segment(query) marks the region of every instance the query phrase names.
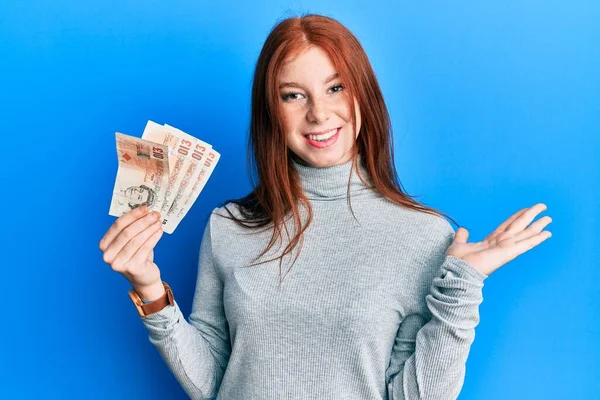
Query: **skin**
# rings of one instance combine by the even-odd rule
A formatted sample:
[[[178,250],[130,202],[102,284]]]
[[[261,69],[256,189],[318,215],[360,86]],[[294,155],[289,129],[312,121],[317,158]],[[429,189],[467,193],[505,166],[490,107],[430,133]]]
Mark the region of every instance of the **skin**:
[[[153,261],[154,254],[153,250],[163,234],[162,225],[159,212],[148,213],[147,205],[143,205],[127,212],[120,217],[112,224],[99,243],[99,247],[103,254],[103,261],[110,265],[113,270],[122,274],[130,283],[143,300],[153,300],[161,296],[164,292],[159,268]]]
[[[545,216],[531,223],[536,216],[547,209],[546,205],[541,202],[531,207],[521,209],[506,220],[480,242],[467,243],[469,233],[465,228],[461,227],[457,230],[453,242],[447,251],[447,255],[458,257],[469,263],[478,271],[488,276],[505,264],[536,246],[552,236],[551,232],[542,230],[553,220],[550,216]]]
[[[331,60],[325,51],[316,46],[312,46],[297,55],[292,56],[285,61],[280,72],[280,91],[285,131],[288,143],[288,148],[306,164],[316,167],[326,167],[345,163],[351,159],[351,149],[360,131],[361,117],[357,101],[353,99],[357,120],[357,127],[355,131],[351,123],[351,112],[348,98],[342,81],[337,77],[328,82],[328,78],[337,72]],[[342,127],[337,140],[331,147],[321,149],[314,147],[308,143],[303,134],[310,132],[319,132],[329,130],[338,127]]]

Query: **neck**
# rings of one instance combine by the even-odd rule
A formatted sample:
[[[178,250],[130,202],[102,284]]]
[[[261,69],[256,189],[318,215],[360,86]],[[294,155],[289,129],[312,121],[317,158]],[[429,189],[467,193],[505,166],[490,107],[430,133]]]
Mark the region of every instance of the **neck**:
[[[371,193],[374,189],[371,184],[369,175],[360,156],[357,158],[357,168],[359,168],[362,176],[370,185],[365,185],[360,179],[356,170],[352,168],[352,159],[344,163],[332,166],[324,167],[314,167],[292,153],[291,162],[297,172],[304,192],[309,199],[318,200],[327,200],[341,198],[346,198],[348,191],[348,182],[350,178],[350,196],[353,197],[365,194]]]

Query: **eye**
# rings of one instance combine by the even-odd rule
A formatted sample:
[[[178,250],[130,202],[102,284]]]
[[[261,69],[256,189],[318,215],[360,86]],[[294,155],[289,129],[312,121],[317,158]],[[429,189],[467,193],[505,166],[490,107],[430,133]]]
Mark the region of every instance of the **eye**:
[[[282,100],[286,101],[291,100],[297,100],[298,98],[292,96],[302,96],[302,94],[297,92],[287,92],[282,95]],[[333,93],[336,93],[340,91],[344,88],[343,84],[338,84],[332,87],[328,90],[338,89],[333,91]]]
[[[341,84],[337,84],[339,85],[336,85],[330,88],[330,90],[337,88],[338,88],[340,89],[333,92],[336,93],[342,90],[345,87]]]
[[[282,95],[282,99],[285,101],[291,100],[295,100],[298,98],[290,98],[290,96],[300,95],[300,93],[294,92],[289,92]]]

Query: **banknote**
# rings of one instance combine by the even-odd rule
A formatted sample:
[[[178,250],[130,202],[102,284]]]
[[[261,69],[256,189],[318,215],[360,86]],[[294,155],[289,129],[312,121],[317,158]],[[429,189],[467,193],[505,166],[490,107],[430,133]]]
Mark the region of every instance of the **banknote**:
[[[141,138],[149,141],[162,144],[168,147],[168,162],[170,167],[169,174],[169,178],[166,189],[165,196],[166,198],[173,190],[173,179],[177,172],[176,168],[178,164],[177,163],[178,158],[175,151],[180,138],[172,133],[165,130],[163,126],[155,122],[148,120]],[[163,209],[165,198],[159,200],[161,202],[159,210]]]
[[[170,164],[175,162],[175,150],[180,138],[172,133],[165,130],[163,125],[157,123],[151,120],[148,120],[142,134],[142,139],[143,139],[168,146],[168,155]]]
[[[212,148],[212,145],[167,124],[161,125],[149,119],[141,138],[116,132],[116,141],[119,164],[112,197],[109,215],[119,217],[128,211],[146,203],[151,211],[161,212],[164,233],[172,233],[191,208],[206,184],[220,158],[220,154]]]
[[[208,154],[201,166],[200,172],[195,179],[190,190],[190,195],[185,200],[185,201],[178,211],[177,218],[170,220],[164,228],[171,231],[175,230],[178,225],[182,220],[195,202],[202,191],[220,159],[220,154],[212,147],[208,152]]]
[[[193,160],[192,157],[193,152],[191,150],[199,140],[182,131],[162,126],[149,120],[142,135],[142,139],[164,141],[168,137],[175,138],[169,160],[170,171],[164,199],[160,210],[162,219],[163,227],[167,222],[168,218],[172,215],[169,211],[178,192],[187,171]]]
[[[150,211],[160,211],[165,194],[169,175],[168,146],[121,133],[115,133],[118,162],[118,169],[109,211],[109,215],[119,217],[134,208],[146,204]]]
[[[189,162],[178,182],[176,193],[163,217],[163,230],[167,233],[172,233],[180,221],[178,217],[181,207],[190,194],[191,184],[193,184],[201,171],[200,167],[206,157],[208,151],[212,150],[212,145],[194,137],[195,141],[191,149],[189,149]],[[193,137],[188,134],[172,126],[165,124],[163,128],[181,137]]]

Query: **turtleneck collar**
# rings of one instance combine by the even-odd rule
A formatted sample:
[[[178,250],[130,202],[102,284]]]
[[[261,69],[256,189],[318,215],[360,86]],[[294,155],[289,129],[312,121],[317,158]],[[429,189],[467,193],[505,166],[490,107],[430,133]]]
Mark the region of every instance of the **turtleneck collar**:
[[[292,153],[291,156],[292,164],[298,173],[299,178],[303,189],[307,197],[314,200],[329,200],[347,197],[348,183],[352,166],[352,159],[342,164],[326,167],[316,167],[309,165]],[[352,175],[350,185],[350,194],[352,198],[360,195],[372,193],[375,189],[374,187],[365,185],[360,179],[356,170],[352,170]],[[362,173],[363,179],[370,183],[370,178],[360,155],[357,161],[357,167],[359,167]]]

